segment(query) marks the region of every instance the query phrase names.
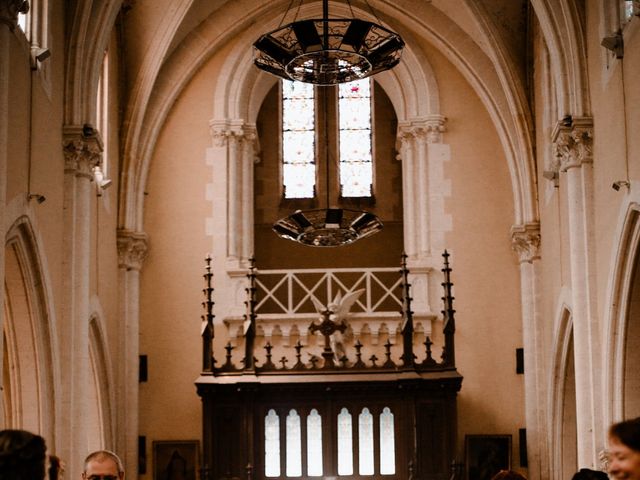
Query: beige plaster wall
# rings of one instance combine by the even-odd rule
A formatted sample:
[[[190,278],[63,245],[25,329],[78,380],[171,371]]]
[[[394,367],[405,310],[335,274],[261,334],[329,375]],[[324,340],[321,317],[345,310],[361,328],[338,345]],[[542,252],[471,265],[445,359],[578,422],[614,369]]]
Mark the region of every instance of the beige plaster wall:
[[[459,399],[458,420],[458,457],[463,458],[464,434],[512,434],[514,467],[518,467],[518,428],[524,428],[524,376],[515,374],[515,349],[522,346],[519,275],[517,259],[511,248],[510,230],[514,216],[510,181],[506,160],[488,114],[475,93],[453,66],[434,49],[427,48],[427,56],[436,73],[441,97],[441,113],[447,117],[447,129],[443,141],[451,146],[451,159],[445,166],[445,176],[452,181],[451,196],[446,200],[445,209],[453,218],[453,230],[446,235],[447,248],[450,252],[456,311],[456,354],[458,370],[464,377]]]
[[[145,229],[150,239],[150,250],[141,274],[140,303],[140,354],[148,356],[149,382],[140,384],[140,434],[147,437],[149,463],[146,478],[151,476],[152,441],[163,440],[201,439],[201,405],[193,384],[201,370],[202,348],[200,338],[200,323],[204,266],[204,258],[211,249],[211,238],[205,235],[205,219],[211,215],[211,204],[205,199],[206,187],[211,181],[211,167],[206,165],[206,149],[212,145],[209,129],[213,102],[214,80],[218,70],[215,58],[202,70],[186,88],[169,116],[157,143],[149,174],[145,198]],[[214,283],[224,280],[215,278]]]

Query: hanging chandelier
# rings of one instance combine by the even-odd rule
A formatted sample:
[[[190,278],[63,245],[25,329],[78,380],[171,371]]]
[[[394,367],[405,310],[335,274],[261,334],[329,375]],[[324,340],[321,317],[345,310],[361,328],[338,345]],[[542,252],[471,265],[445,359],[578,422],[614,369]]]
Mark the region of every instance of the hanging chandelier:
[[[354,18],[328,18],[328,0],[323,0],[323,17],[319,19],[311,19],[295,21],[263,35],[254,43],[254,63],[259,68],[282,78],[320,85],[334,85],[371,76],[392,68],[399,63],[404,42],[398,34],[376,23]]]
[[[254,44],[254,63],[260,69],[284,79],[324,86],[341,84],[371,76],[394,67],[399,63],[404,42],[398,34],[376,23],[354,18],[330,19],[328,9],[328,0],[322,0],[323,15],[321,19],[296,20],[261,36]],[[325,94],[324,98],[326,191],[326,209],[298,210],[273,224],[273,229],[280,237],[297,242],[303,245],[321,247],[333,247],[347,245],[380,231],[384,225],[372,212],[329,207],[329,178],[328,109]]]
[[[298,210],[286,217],[279,220],[273,225],[273,229],[280,237],[295,241],[304,245],[320,247],[332,247],[350,244],[360,239],[365,238],[381,230],[383,226],[379,219],[374,214],[364,211],[334,208],[311,210]]]

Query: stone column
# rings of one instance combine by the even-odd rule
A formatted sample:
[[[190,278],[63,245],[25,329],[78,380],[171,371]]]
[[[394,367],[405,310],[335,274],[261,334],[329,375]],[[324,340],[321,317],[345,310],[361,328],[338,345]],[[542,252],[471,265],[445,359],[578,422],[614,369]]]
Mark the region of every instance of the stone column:
[[[242,159],[242,222],[241,249],[240,256],[242,264],[247,264],[248,259],[253,256],[254,250],[253,243],[254,221],[254,165],[256,162],[256,152],[257,132],[255,126],[245,126],[244,129]]]
[[[529,478],[536,479],[550,478],[549,473],[548,424],[546,420],[547,405],[545,384],[547,368],[545,361],[546,356],[544,348],[544,321],[540,316],[539,298],[540,294],[540,258],[539,254],[540,238],[540,228],[538,222],[512,226],[512,247],[518,256],[520,268],[525,378],[525,411]]]
[[[0,224],[2,231],[3,244],[0,250],[0,278],[5,279],[5,254],[4,241],[6,218],[5,219],[6,203],[7,179],[8,147],[8,126],[10,119],[9,107],[8,107],[10,91],[9,85],[10,81],[9,62],[9,46],[12,34],[17,25],[18,12],[28,9],[28,3],[23,0],[1,0],[0,5]],[[0,332],[3,332],[4,320],[4,286],[0,291],[0,328]],[[3,352],[4,348],[3,339],[0,335],[0,358],[4,358]],[[4,406],[0,395],[0,411],[3,411]],[[4,419],[0,417],[0,430],[4,425]]]
[[[248,271],[248,257],[252,254],[253,238],[253,150],[252,145],[256,127],[247,125],[241,120],[223,119],[210,121],[210,129],[213,145],[208,154],[208,162],[212,167],[212,216],[211,220],[212,242],[212,271],[214,275],[216,306],[216,324],[230,318],[241,318],[245,311],[244,307],[246,282],[246,275]]]
[[[117,424],[116,450],[123,460],[128,478],[138,478],[138,453],[139,371],[139,299],[140,271],[148,250],[148,239],[145,233],[119,230],[117,239],[119,276],[119,296],[120,312],[117,332],[118,346],[118,362],[116,375],[118,379],[116,402]]]
[[[413,180],[415,178],[414,159],[414,150],[412,130],[410,124],[399,125],[397,139],[399,155],[398,156],[402,163],[403,211],[403,222],[404,244],[405,253],[409,257],[415,257],[417,253],[416,240],[417,236],[415,232],[417,221],[413,199],[415,196],[414,192],[415,186]]]
[[[434,223],[442,223],[444,216],[442,209],[444,202],[440,200],[444,192],[438,185],[443,184],[442,161],[448,159],[448,146],[442,144],[445,118],[438,114],[400,123],[398,130],[398,143],[402,162],[404,226],[404,245],[409,271],[409,281],[412,285],[414,320],[416,324],[423,323],[426,335],[431,334],[431,320],[437,317],[431,310],[429,296],[429,276],[436,266],[439,274],[441,261],[439,255],[442,251],[433,252],[432,236]],[[436,246],[444,251],[444,244],[440,242]],[[441,230],[448,227],[440,225]]]
[[[599,375],[602,370],[595,292],[596,288],[594,235],[593,172],[592,157],[593,127],[591,118],[575,118],[558,124],[553,133],[555,155],[559,158],[561,172],[566,173],[571,279],[573,335],[574,343],[576,387],[577,445],[578,467],[598,468],[597,452],[602,448],[603,433]]]
[[[212,120],[209,124],[215,147],[219,147],[216,152],[221,157],[214,159],[215,176],[224,175],[228,178],[226,189],[226,195],[215,195],[214,212],[227,212],[223,223],[226,234],[226,244],[225,259],[230,269],[245,268],[247,264],[247,260],[252,252],[253,228],[253,160],[255,156],[254,145],[257,137],[254,126],[246,125],[243,120]],[[220,226],[219,221],[214,222]]]
[[[88,412],[88,398],[86,390],[88,384],[90,363],[89,359],[90,265],[91,211],[93,168],[99,164],[102,150],[102,140],[96,135],[84,136],[81,126],[65,126],[63,130],[63,148],[65,163],[63,211],[64,235],[63,265],[62,318],[60,323],[61,371],[68,372],[66,384],[62,389],[63,414],[59,417],[68,440],[63,446],[61,455],[67,461],[69,478],[79,478],[82,470],[82,463],[87,447],[87,434],[86,419]]]

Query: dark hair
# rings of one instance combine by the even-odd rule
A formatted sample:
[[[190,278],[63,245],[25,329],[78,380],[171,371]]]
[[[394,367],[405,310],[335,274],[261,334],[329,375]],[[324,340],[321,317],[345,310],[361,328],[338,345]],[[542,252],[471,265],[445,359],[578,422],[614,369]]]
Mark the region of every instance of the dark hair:
[[[25,480],[44,479],[45,474],[46,452],[46,447],[45,440],[39,436],[23,430],[2,430],[0,433],[0,478],[3,480]]]
[[[493,476],[491,480],[526,480],[526,477],[519,473],[511,470],[501,470]]]
[[[621,443],[634,450],[640,452],[640,417],[613,424],[609,429],[609,436],[620,441]]]
[[[608,480],[608,476],[605,472],[593,470],[585,468],[583,468],[576,472],[572,478],[572,480]]]

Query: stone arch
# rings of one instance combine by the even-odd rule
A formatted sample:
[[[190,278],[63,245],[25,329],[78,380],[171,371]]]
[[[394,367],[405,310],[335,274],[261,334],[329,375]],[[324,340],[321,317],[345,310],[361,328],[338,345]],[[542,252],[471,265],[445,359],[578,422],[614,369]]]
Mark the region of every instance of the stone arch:
[[[141,230],[143,222],[144,188],[155,143],[165,119],[175,100],[186,84],[206,61],[236,35],[239,43],[224,54],[228,61],[223,70],[228,81],[221,77],[217,80],[213,118],[251,121],[257,114],[256,106],[266,93],[269,80],[261,73],[252,68],[250,44],[270,26],[276,26],[280,16],[268,13],[275,10],[273,5],[266,7],[240,1],[233,4],[200,24],[173,53],[158,73],[152,93],[135,100],[139,125],[130,125],[125,142],[123,181],[120,226],[135,231]],[[429,25],[409,14],[400,1],[392,4],[382,2],[376,7],[379,14],[383,8],[383,18],[404,36],[425,37],[447,53],[476,91],[490,113],[503,144],[511,174],[515,208],[515,224],[536,220],[535,181],[529,122],[529,114],[521,87],[512,79],[499,78],[495,72],[506,68],[507,64],[503,56],[497,54],[491,58],[470,47],[470,38],[446,16],[441,14],[433,22],[439,25]],[[406,60],[421,68],[409,68],[404,72],[387,72],[380,75],[380,83],[387,92],[398,91],[389,95],[400,118],[412,119],[414,114],[439,115],[437,87],[419,51],[406,51]],[[220,23],[234,15],[243,20],[229,25]],[[451,39],[444,40],[449,32],[453,32]],[[317,2],[307,8],[318,8]]]
[[[89,444],[89,451],[108,448],[113,450],[115,443],[115,424],[114,417],[115,394],[113,387],[112,368],[103,325],[103,312],[94,298],[92,302],[93,308],[89,323],[89,359],[90,363],[89,374],[89,380],[91,392],[89,410],[89,424],[88,439],[95,444]]]
[[[591,116],[588,87],[588,80],[586,72],[586,48],[584,36],[584,19],[577,4],[572,0],[532,0],[531,2],[540,26],[544,38],[549,50],[551,67],[555,80],[558,110],[558,115]]]
[[[557,316],[557,327],[554,337],[551,384],[549,391],[549,398],[551,427],[550,431],[552,436],[550,444],[551,458],[551,471],[555,480],[561,480],[572,475],[577,470],[577,453],[576,449],[577,439],[575,388],[575,376],[573,342],[573,328],[570,308],[566,302],[562,301]],[[563,295],[563,298],[570,298],[570,295]]]
[[[68,41],[69,49],[66,71],[64,118],[65,125],[82,125],[87,122],[95,125],[97,89],[104,54],[116,19],[121,7],[121,2],[92,1],[77,2],[71,16],[70,31]]]
[[[640,310],[640,197],[636,196],[622,207],[617,248],[614,250],[609,284],[608,303],[605,319],[606,324],[604,361],[605,389],[604,393],[606,424],[622,419],[640,415],[640,378],[636,367],[640,359],[640,323],[638,317]]]
[[[5,343],[3,355],[3,382],[8,389],[5,393],[5,426],[36,431],[53,443],[55,436],[55,414],[57,399],[53,321],[42,262],[32,226],[27,216],[20,216],[7,231],[5,246],[5,302],[4,307],[5,319],[3,333]]]

